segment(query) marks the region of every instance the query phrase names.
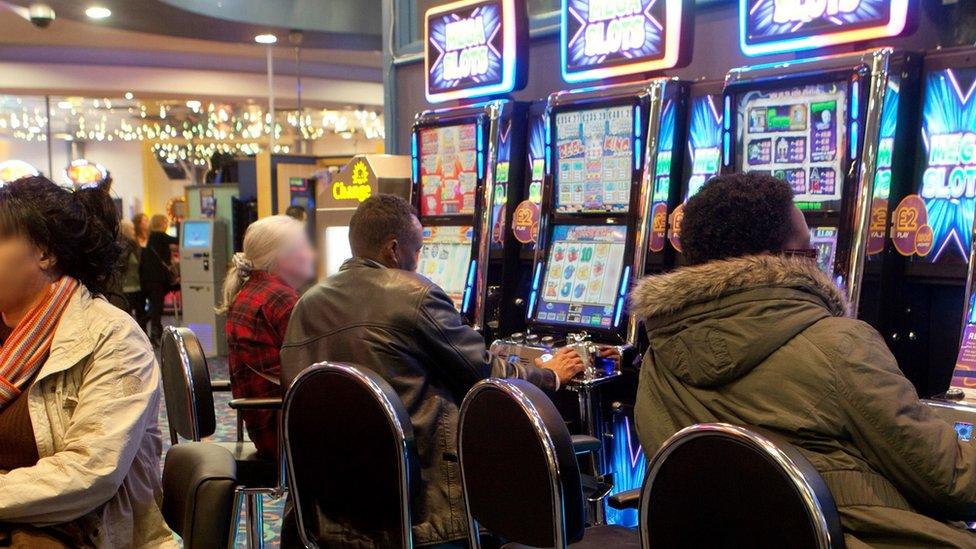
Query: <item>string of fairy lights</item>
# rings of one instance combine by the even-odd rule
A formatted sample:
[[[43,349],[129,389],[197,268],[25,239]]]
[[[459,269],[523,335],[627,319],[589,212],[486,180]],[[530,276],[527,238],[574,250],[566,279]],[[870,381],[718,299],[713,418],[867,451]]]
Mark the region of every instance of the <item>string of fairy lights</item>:
[[[50,113],[43,98],[28,98],[16,96],[0,96],[0,136],[5,134],[21,140],[43,142],[48,139],[47,124],[51,123],[51,135],[54,140],[96,142],[114,142],[151,141],[153,152],[168,163],[184,162],[204,166],[214,153],[251,155],[267,148],[274,138],[273,153],[288,153],[301,141],[314,141],[331,134],[345,139],[362,138],[370,140],[385,138],[383,114],[363,107],[290,109],[277,111],[275,119],[260,104],[194,100],[138,101],[129,92],[120,99],[71,97],[50,99]]]

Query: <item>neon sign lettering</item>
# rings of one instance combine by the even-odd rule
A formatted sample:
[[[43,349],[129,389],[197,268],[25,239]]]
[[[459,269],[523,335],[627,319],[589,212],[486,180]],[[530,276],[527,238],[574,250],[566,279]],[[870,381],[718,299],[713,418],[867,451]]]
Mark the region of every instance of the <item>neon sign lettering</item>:
[[[976,134],[969,132],[959,132],[955,133],[930,135],[929,150],[927,166],[923,174],[921,196],[926,199],[955,199],[976,197]]]
[[[908,28],[909,17],[908,12],[909,0],[740,0],[740,45],[743,52],[751,56],[820,48],[841,44],[900,35]]]
[[[847,14],[855,12],[859,6],[861,0],[774,0],[774,6],[772,18],[774,23],[782,23],[799,22],[806,23],[825,16],[836,16],[842,14]]]
[[[427,10],[426,15],[425,38],[425,57],[427,96],[428,101],[435,102],[508,93],[525,85],[524,69],[520,68],[518,44],[526,26],[524,0],[462,0]]]
[[[568,82],[579,82],[658,70],[677,66],[681,60],[680,51],[683,24],[690,24],[687,16],[683,21],[682,0],[562,0],[561,42],[564,79]]]

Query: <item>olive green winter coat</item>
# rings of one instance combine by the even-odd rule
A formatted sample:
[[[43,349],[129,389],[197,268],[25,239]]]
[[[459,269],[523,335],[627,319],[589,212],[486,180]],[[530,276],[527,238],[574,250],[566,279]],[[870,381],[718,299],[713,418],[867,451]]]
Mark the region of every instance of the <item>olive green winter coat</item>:
[[[765,255],[706,263],[643,279],[631,294],[631,310],[645,320],[650,347],[642,367],[635,414],[640,440],[649,455],[677,430],[696,423],[719,422],[761,427],[779,433],[801,450],[822,475],[837,502],[849,546],[914,547],[976,547],[976,537],[946,521],[976,517],[976,451],[958,441],[954,429],[919,402],[916,392],[901,372],[881,336],[867,324],[847,317],[846,299],[812,261]]]

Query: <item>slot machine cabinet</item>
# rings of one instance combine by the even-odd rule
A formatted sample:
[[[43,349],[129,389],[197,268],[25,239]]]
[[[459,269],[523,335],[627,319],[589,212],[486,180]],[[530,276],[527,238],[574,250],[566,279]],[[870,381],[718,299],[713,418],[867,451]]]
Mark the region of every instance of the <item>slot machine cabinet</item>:
[[[722,162],[723,95],[724,81],[697,81],[689,87],[687,126],[683,157],[684,168],[682,174],[679,198],[681,202],[672,210],[668,220],[668,241],[676,253],[675,263],[679,265],[684,264],[680,239],[684,205],[694,195],[712,178],[720,173]]]
[[[179,249],[181,278],[180,287],[183,300],[184,324],[198,336],[206,357],[227,356],[226,333],[224,327],[225,315],[216,313],[215,309],[221,300],[221,291],[229,262],[227,239],[228,230],[224,221],[219,219],[185,219],[181,225]]]
[[[892,151],[911,149],[913,129],[907,124],[895,124],[912,110],[911,93],[898,94],[911,88],[920,61],[916,54],[884,48],[869,51],[733,69],[727,74],[723,103],[722,172],[762,171],[786,180],[793,187],[796,203],[804,213],[811,230],[811,243],[820,250],[819,265],[848,294],[852,316],[875,310],[872,320],[882,332],[886,331],[885,318],[878,319],[879,304],[892,299],[897,289],[880,271],[897,272],[897,261],[888,261],[884,239],[870,230],[887,217],[894,180],[909,177],[904,168],[895,173]],[[869,292],[865,291],[866,272],[874,284]],[[885,199],[879,202],[874,201],[876,189]],[[872,255],[877,263],[867,268]],[[861,306],[869,300],[874,306]]]
[[[973,427],[976,423],[976,311],[974,307],[974,284],[976,280],[976,257],[973,246],[973,223],[976,200],[976,99],[973,92],[976,87],[976,49],[967,47],[942,50],[926,56],[923,67],[922,121],[917,155],[916,188],[899,206],[891,230],[892,239],[899,251],[907,256],[906,287],[911,300],[899,316],[897,331],[904,355],[926,368],[927,394],[940,393],[928,401],[939,415],[954,425],[961,441],[973,445]]]
[[[318,270],[320,280],[336,273],[344,261],[352,256],[348,238],[350,221],[358,206],[369,197],[380,194],[392,194],[410,201],[412,185],[410,173],[412,160],[407,155],[363,154],[355,156],[336,173],[323,173],[316,186],[317,191],[315,217],[309,219],[310,224],[314,221],[315,240],[321,260]]]
[[[510,229],[512,212],[522,198],[524,167],[527,104],[504,99],[498,99],[475,105],[426,111],[417,115],[412,132],[413,197],[424,231],[424,243],[417,271],[446,291],[467,323],[484,334],[489,341],[498,333],[514,329],[522,324],[522,318],[512,318],[509,307],[503,307],[502,289],[517,285],[519,250]]]
[[[526,311],[527,331],[494,341],[491,352],[512,361],[530,362],[548,356],[559,346],[572,345],[588,364],[583,376],[569,383],[577,398],[582,432],[608,441],[602,400],[618,379],[636,374],[625,367],[635,356],[639,322],[626,314],[626,296],[632,282],[648,271],[668,268],[674,256],[665,244],[667,215],[677,201],[681,162],[672,161],[672,155],[683,147],[686,102],[687,84],[674,79],[659,78],[637,85],[619,85],[556,93],[549,97],[545,115],[545,171],[540,224]],[[602,450],[591,465],[597,474],[610,470],[610,459],[627,460]],[[614,347],[621,360],[600,359],[597,345]],[[636,391],[636,379],[622,384],[631,392]],[[602,506],[597,506],[596,521],[604,521]],[[615,482],[626,487],[621,478],[614,477]]]

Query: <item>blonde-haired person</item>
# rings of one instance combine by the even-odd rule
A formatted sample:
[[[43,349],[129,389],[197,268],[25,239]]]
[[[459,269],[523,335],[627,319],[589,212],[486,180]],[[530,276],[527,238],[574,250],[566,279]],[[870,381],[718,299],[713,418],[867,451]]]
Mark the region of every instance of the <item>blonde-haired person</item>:
[[[297,289],[314,276],[314,252],[302,223],[288,216],[278,215],[261,219],[249,226],[245,234],[242,253],[235,254],[223,288],[223,310],[227,311],[226,331],[228,340],[231,387],[234,398],[265,398],[283,396],[279,382],[280,366],[280,350],[291,313],[298,299]],[[278,453],[277,413],[273,411],[243,411],[243,418],[249,435],[261,455],[273,459]]]
[[[141,288],[149,302],[149,328],[147,332],[153,345],[158,347],[162,334],[162,317],[165,297],[172,289],[171,270],[173,252],[177,250],[178,240],[167,233],[170,224],[167,215],[156,214],[151,217],[149,223],[150,232],[145,249],[141,253],[139,270]]]

